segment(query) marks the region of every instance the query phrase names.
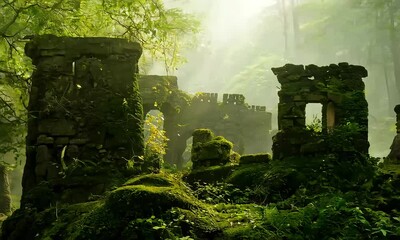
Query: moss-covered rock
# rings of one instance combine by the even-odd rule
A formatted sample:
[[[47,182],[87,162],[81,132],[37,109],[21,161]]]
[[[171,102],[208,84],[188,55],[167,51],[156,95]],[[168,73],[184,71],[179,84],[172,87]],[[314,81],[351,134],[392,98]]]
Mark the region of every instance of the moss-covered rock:
[[[108,193],[104,198],[91,202],[68,205],[52,206],[41,212],[37,212],[33,209],[18,210],[5,222],[3,239],[17,240],[24,239],[66,239],[87,240],[94,239],[98,240],[119,239],[173,239],[186,236],[197,239],[208,239],[219,232],[219,228],[213,223],[212,210],[208,210],[208,206],[194,197],[190,189],[179,180],[170,175],[162,174],[150,174],[131,179],[122,186]]]
[[[193,133],[193,144],[192,149],[191,160],[193,163],[193,169],[201,167],[206,167],[210,166],[223,165],[230,162],[233,145],[232,143],[221,136],[214,137],[214,135],[211,130],[207,129],[196,129]]]
[[[194,182],[211,183],[221,182],[228,178],[235,170],[237,166],[228,165],[226,166],[215,166],[200,168],[192,171],[185,176],[185,181],[189,183],[192,186]]]
[[[242,164],[261,163],[268,163],[270,162],[272,158],[270,154],[266,153],[261,153],[259,154],[254,154],[242,155],[240,158],[239,162],[242,166]]]

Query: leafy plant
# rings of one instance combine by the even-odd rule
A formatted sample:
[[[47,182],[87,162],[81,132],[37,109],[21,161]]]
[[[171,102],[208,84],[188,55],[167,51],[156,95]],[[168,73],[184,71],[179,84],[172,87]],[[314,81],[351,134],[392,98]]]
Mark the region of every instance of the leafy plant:
[[[161,112],[154,115],[150,114],[151,113],[147,114],[144,124],[145,142],[145,152],[144,159],[145,163],[149,165],[154,168],[159,169],[163,163],[163,157],[166,153],[166,149],[167,143],[169,139],[166,137],[166,133],[163,129],[164,118]]]

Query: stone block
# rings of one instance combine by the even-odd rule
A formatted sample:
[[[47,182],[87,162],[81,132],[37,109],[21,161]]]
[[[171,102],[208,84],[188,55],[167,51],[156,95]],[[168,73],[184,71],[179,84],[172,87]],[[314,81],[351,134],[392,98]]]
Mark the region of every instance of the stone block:
[[[65,119],[44,119],[40,121],[39,120],[38,132],[44,134],[46,134],[52,136],[72,136],[76,134],[76,130],[73,122],[69,121]]]
[[[68,159],[73,159],[78,158],[79,154],[79,147],[76,145],[70,145],[66,148],[65,155],[67,158]]]
[[[391,150],[388,156],[387,157],[389,160],[391,162],[400,164],[400,134],[397,134],[394,139],[390,148]]]
[[[58,146],[64,146],[69,144],[69,138],[67,137],[57,137],[54,142],[55,145]]]
[[[37,179],[39,179],[43,180],[46,178],[47,174],[47,169],[48,165],[51,160],[52,156],[51,153],[46,145],[41,145],[37,147],[36,154],[36,161],[35,172]]]
[[[306,97],[306,99],[308,103],[321,103],[325,101],[326,101],[326,96],[322,95],[314,94],[314,93],[312,94],[308,94]]]
[[[87,143],[88,143],[89,139],[85,138],[73,138],[71,139],[70,139],[69,143],[73,145],[83,145]]]
[[[50,145],[54,143],[54,139],[53,137],[49,137],[46,135],[42,135],[44,134],[40,135],[37,139],[37,144],[40,145],[44,144],[46,145]]]
[[[280,122],[281,126],[280,129],[292,128],[294,125],[293,119],[282,119]]]
[[[243,155],[241,156],[239,161],[240,165],[244,164],[261,163],[269,163],[272,159],[271,155],[267,153],[265,154],[253,154]]]

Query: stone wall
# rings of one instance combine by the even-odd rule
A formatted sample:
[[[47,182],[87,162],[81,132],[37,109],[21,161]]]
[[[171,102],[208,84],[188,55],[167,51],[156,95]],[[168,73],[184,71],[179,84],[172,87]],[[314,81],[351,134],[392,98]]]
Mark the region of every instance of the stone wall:
[[[246,153],[253,153],[268,152],[270,148],[271,144],[270,132],[271,128],[271,113],[267,112],[265,106],[249,106],[245,101],[245,97],[240,94],[224,94],[222,103],[217,102],[218,97],[218,93],[200,93],[193,97],[190,107],[187,111],[183,113],[181,125],[185,126],[181,133],[186,142],[186,140],[196,128],[204,128],[211,129],[217,135],[223,136],[234,144],[234,150],[241,154]]]
[[[193,139],[193,146],[191,152],[192,169],[194,170],[203,167],[208,167],[213,166],[224,165],[230,162],[232,147],[232,143],[226,140],[224,137],[220,136],[215,137],[213,132],[208,129],[197,129],[192,133]]]
[[[11,213],[11,196],[10,185],[8,177],[7,167],[4,165],[0,164],[0,218],[2,214],[7,215]]]
[[[144,112],[146,113],[151,110],[156,109],[160,111],[164,114],[164,129],[169,140],[167,144],[167,153],[165,157],[165,161],[171,164],[176,164],[179,168],[183,162],[182,155],[185,150],[187,139],[191,137],[194,130],[200,128],[207,128],[213,130],[217,135],[221,135],[234,143],[235,151],[242,153],[251,153],[268,152],[272,144],[270,133],[271,127],[271,113],[266,112],[266,106],[249,106],[245,101],[245,97],[241,94],[223,94],[223,102],[218,102],[218,93],[197,93],[193,97],[178,89],[177,78],[173,76],[144,75],[139,78],[140,91],[143,99]]]
[[[390,148],[391,150],[387,158],[388,158],[389,162],[399,164],[400,162],[400,105],[397,105],[394,109],[394,110],[396,114],[396,133],[397,133]]]
[[[28,204],[38,208],[43,208],[55,201],[68,202],[76,202],[85,201],[92,195],[100,194],[113,184],[113,176],[127,173],[127,160],[133,159],[139,161],[139,156],[143,155],[143,142],[142,121],[143,115],[142,104],[135,78],[137,71],[137,63],[142,51],[139,44],[121,39],[99,38],[80,38],[58,37],[51,35],[37,36],[25,46],[25,52],[31,59],[36,68],[32,76],[32,86],[29,105],[27,145],[27,159],[23,177],[23,187],[22,208]],[[36,194],[47,196],[38,201]]]
[[[141,75],[139,78],[140,93],[142,97],[143,101],[144,114],[146,115],[150,110],[158,110],[162,112],[164,116],[164,129],[166,133],[166,137],[168,138],[166,155],[164,157],[165,161],[171,164],[175,164],[180,165],[181,156],[177,153],[184,152],[186,144],[186,139],[180,139],[182,129],[180,125],[182,113],[186,111],[190,104],[191,98],[188,94],[178,89],[177,77],[173,76]]]
[[[281,84],[281,88],[279,92],[278,121],[279,132],[274,136],[273,150],[274,158],[279,159],[306,154],[317,154],[327,152],[338,152],[355,151],[364,154],[368,154],[368,105],[365,99],[363,78],[367,77],[367,70],[361,66],[349,65],[347,62],[320,67],[313,65],[308,66],[288,64],[282,67],[272,69]],[[307,130],[305,109],[308,103],[322,103],[322,133],[317,133]],[[339,133],[348,135],[340,139]],[[348,145],[344,146],[345,141],[349,141]]]

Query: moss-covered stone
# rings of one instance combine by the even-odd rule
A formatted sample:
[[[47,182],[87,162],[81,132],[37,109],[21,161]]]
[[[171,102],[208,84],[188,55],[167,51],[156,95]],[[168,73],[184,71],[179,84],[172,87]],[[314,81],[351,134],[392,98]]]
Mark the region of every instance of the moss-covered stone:
[[[88,240],[94,239],[98,240],[115,239],[162,239],[189,236],[196,239],[207,239],[219,232],[219,228],[213,223],[212,210],[207,210],[209,207],[194,197],[189,189],[181,181],[170,175],[164,174],[150,174],[131,179],[122,186],[109,193],[102,199],[91,202],[68,205],[49,206],[45,211],[37,212],[33,209],[18,210],[5,224],[3,229],[5,234],[2,239],[12,240],[35,239],[65,239]]]
[[[353,151],[363,154],[368,154],[369,143],[368,142],[368,104],[366,100],[364,91],[365,85],[362,79],[368,75],[365,67],[350,65],[347,63],[341,63],[320,67],[313,65],[308,66],[288,64],[282,67],[272,69],[278,80],[282,86],[278,94],[280,99],[278,107],[278,125],[280,132],[274,137],[273,148],[273,153],[274,159],[282,159],[293,156],[310,155],[323,155],[327,153],[339,152],[342,150],[332,149],[324,146],[329,134],[328,133],[340,126],[346,126],[347,124],[358,125],[359,129],[351,133]],[[308,103],[322,103],[322,117],[321,122],[323,134],[315,135],[310,131],[307,131],[305,110]],[[302,130],[303,136],[295,135]],[[342,144],[345,146],[349,144]]]
[[[221,136],[214,137],[214,135],[211,130],[207,129],[198,129],[193,132],[193,142],[191,159],[193,163],[193,169],[201,167],[205,167],[219,165],[223,165],[229,162],[232,152],[233,144]]]
[[[267,153],[265,154],[254,154],[242,155],[240,158],[239,163],[242,164],[260,163],[269,163],[272,159],[271,155]]]
[[[192,185],[193,185],[194,182],[211,183],[221,182],[225,180],[227,178],[235,171],[236,167],[237,166],[227,165],[225,166],[215,166],[200,168],[192,171],[188,173],[185,177],[185,181]]]

